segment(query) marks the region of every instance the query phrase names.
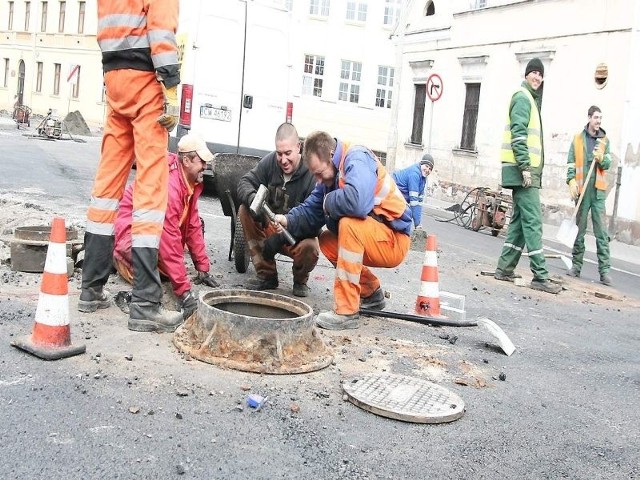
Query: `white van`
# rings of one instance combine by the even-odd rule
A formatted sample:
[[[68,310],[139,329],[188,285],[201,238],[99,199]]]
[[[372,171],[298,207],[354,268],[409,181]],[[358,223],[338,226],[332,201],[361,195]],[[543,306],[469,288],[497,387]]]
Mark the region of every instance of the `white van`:
[[[274,138],[277,127],[285,121],[292,121],[293,105],[289,100],[291,66],[290,57],[290,13],[279,5],[282,1],[270,0],[181,0],[180,5],[180,20],[177,38],[181,52],[180,121],[178,127],[171,134],[171,146],[174,151],[177,139],[192,130],[204,136],[213,153],[236,153],[262,156],[274,149]]]

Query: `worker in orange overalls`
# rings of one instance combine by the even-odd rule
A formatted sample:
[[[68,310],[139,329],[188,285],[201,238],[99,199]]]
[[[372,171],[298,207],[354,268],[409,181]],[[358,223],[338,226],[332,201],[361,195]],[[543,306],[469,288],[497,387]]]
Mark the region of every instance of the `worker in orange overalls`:
[[[359,327],[359,308],[383,309],[385,305],[384,295],[379,280],[368,267],[395,267],[403,261],[409,249],[413,222],[410,209],[392,178],[370,150],[361,146],[352,146],[345,142],[332,138],[327,132],[314,132],[305,138],[303,155],[309,169],[315,176],[317,183],[316,187],[305,201],[285,215],[276,215],[275,220],[295,237],[299,231],[316,231],[326,225],[327,229],[320,234],[319,241],[321,251],[336,268],[334,284],[334,309],[317,314],[315,321],[320,328],[339,330]]]
[[[112,270],[112,256],[114,240],[114,225],[120,201],[134,160],[137,168],[134,184],[132,238],[133,285],[128,328],[137,331],[174,331],[183,319],[181,312],[164,310],[161,306],[162,291],[158,268],[158,250],[167,202],[169,169],[166,157],[168,134],[178,122],[177,87],[180,81],[176,35],[179,12],[179,0],[97,0],[98,22],[97,38],[102,54],[107,103],[107,115],[102,144],[101,157],[93,187],[84,242],[85,248],[81,293],[77,309],[83,312],[90,312],[109,307],[111,300],[104,287]]]

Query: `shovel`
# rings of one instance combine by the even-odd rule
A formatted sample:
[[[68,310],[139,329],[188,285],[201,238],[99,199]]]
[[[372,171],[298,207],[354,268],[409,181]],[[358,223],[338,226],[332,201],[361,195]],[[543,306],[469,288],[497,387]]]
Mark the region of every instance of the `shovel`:
[[[578,228],[576,221],[577,214],[584,196],[585,191],[596,163],[596,159],[593,159],[576,206],[570,219],[564,219],[561,224],[559,229],[556,235],[556,239],[563,244],[572,249],[578,233]]]
[[[476,321],[467,321],[459,322],[436,317],[402,313],[380,310],[360,308],[359,313],[368,316],[374,316],[397,319],[434,326],[469,327],[474,327],[479,326],[483,327],[498,340],[499,345],[508,357],[515,351],[515,347],[503,330],[493,321],[485,317],[480,318]]]

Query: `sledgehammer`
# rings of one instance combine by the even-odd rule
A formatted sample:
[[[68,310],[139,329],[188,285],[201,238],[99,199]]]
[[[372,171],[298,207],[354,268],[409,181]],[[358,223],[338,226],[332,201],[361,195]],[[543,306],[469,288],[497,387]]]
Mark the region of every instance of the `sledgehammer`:
[[[275,215],[266,203],[268,192],[267,186],[261,184],[258,189],[254,198],[249,208],[254,215],[259,215],[263,212],[266,214],[270,221],[276,223],[275,219]],[[282,234],[288,243],[292,246],[296,245],[296,241],[292,235],[284,228],[282,228]]]

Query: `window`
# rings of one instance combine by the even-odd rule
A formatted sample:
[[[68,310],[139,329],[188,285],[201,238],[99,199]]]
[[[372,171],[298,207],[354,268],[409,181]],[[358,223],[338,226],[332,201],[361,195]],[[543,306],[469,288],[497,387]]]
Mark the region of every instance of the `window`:
[[[435,13],[435,6],[433,0],[431,0],[426,4],[425,9],[425,16],[433,16]]]
[[[379,151],[375,150],[372,150],[372,154],[373,152],[374,154],[382,164],[386,166],[386,152]]]
[[[61,64],[56,63],[55,65],[54,63],[54,78],[53,95],[59,95],[60,89]]]
[[[310,8],[309,13],[312,15],[328,17],[329,15],[330,0],[310,0]]]
[[[25,32],[29,31],[30,17],[30,8],[31,2],[26,1],[28,2],[25,2],[25,15],[24,30]]]
[[[324,66],[325,59],[323,56],[311,55],[305,55],[305,59],[302,94],[305,95],[312,95],[318,97],[322,97]]]
[[[284,7],[287,11],[292,11],[293,9],[293,0],[285,0]]]
[[[77,71],[74,83],[71,85],[73,85],[72,90],[72,98],[76,98],[75,99],[79,98],[79,92],[81,76],[81,68],[78,64],[77,69]]]
[[[478,113],[480,90],[481,83],[466,83],[466,95],[463,119],[462,134],[460,144],[460,149],[472,151],[476,151],[475,140]]]
[[[44,1],[41,4],[41,32],[46,32],[47,22],[47,18],[48,2]]]
[[[413,144],[422,145],[424,115],[425,111],[426,93],[426,84],[422,84],[420,85],[415,85],[415,95],[414,108],[412,132],[410,142]]]
[[[4,76],[3,87],[8,87],[9,71],[9,58],[4,58]]]
[[[59,4],[59,19],[58,30],[59,34],[64,32],[64,28],[66,12],[66,1],[60,1]]]
[[[79,4],[78,22],[77,31],[78,34],[83,34],[84,32],[85,14],[86,2],[82,1]]]
[[[485,8],[487,5],[487,1],[485,0],[475,0],[472,5],[472,9],[478,9]]]
[[[401,0],[385,0],[384,16],[383,21],[384,25],[393,26],[399,16],[401,7]]]
[[[378,76],[376,96],[375,106],[385,108],[391,108],[392,92],[394,77],[394,68],[386,66],[378,66]]]
[[[346,19],[351,21],[366,22],[367,12],[367,2],[351,2],[351,1],[347,3]]]
[[[37,67],[36,88],[36,92],[41,94],[42,90],[43,67],[43,62],[37,62]]]
[[[10,1],[8,6],[9,6],[8,26],[7,29],[12,31],[13,27],[14,7],[14,2]]]
[[[359,99],[359,94],[361,75],[362,66],[361,62],[355,62],[346,60],[342,60],[340,76],[341,80],[339,88],[339,94],[338,99],[342,101],[348,101],[352,103],[358,103]]]

